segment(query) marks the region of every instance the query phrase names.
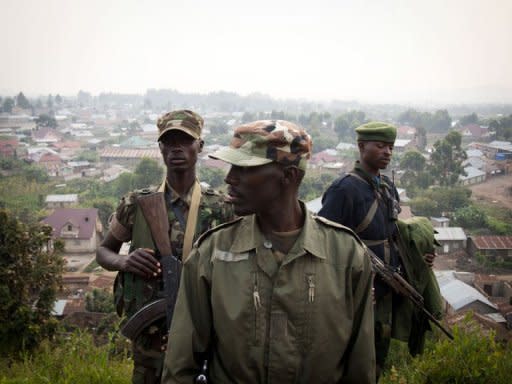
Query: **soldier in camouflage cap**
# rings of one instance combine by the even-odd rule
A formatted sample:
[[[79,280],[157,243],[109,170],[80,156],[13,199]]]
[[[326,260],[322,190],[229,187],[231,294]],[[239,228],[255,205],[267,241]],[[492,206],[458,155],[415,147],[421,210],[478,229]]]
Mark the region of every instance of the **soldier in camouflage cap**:
[[[195,112],[188,110],[179,110],[175,111],[169,112],[159,118],[157,122],[157,125],[159,132],[158,140],[160,141],[163,135],[172,130],[179,130],[184,132],[196,139],[200,139],[204,122],[203,118]]]
[[[209,359],[209,381],[213,383],[354,383],[365,384],[374,382],[373,315],[371,296],[371,267],[363,245],[352,231],[312,214],[298,198],[298,191],[311,151],[311,140],[308,134],[294,124],[286,121],[257,121],[236,128],[230,146],[215,153],[212,157],[231,163],[231,168],[225,179],[236,214],[243,217],[210,230],[198,239],[189,259],[184,265],[161,383],[192,383],[201,370],[205,358]]]
[[[234,165],[245,167],[257,166],[274,162],[286,165],[293,165],[304,171],[306,170],[307,160],[311,157],[312,144],[311,137],[302,129],[290,122],[281,120],[272,121],[270,120],[260,120],[240,126],[234,130],[234,134],[229,147],[220,150],[209,157],[222,160]]]
[[[224,196],[205,185],[201,185],[196,178],[196,163],[203,146],[201,135],[204,122],[198,114],[189,110],[180,110],[167,113],[158,119],[157,125],[159,132],[158,143],[166,169],[166,177],[160,188],[150,188],[133,192],[123,197],[111,221],[109,231],[98,249],[97,256],[98,263],[106,269],[119,271],[114,288],[116,307],[118,314],[130,318],[143,306],[164,295],[160,260],[155,248],[151,233],[137,201],[142,195],[159,191],[164,193],[169,221],[169,237],[173,255],[185,261],[195,239],[206,230],[231,219],[234,214],[230,204],[226,204]],[[160,383],[167,332],[164,319],[149,325],[132,343],[134,366],[132,383],[137,384]],[[129,254],[125,256],[117,254],[123,242],[131,242]]]

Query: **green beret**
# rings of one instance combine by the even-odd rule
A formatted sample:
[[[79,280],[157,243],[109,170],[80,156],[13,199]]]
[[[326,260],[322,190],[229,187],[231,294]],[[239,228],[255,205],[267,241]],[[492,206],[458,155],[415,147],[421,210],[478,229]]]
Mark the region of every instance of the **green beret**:
[[[397,134],[397,130],[395,126],[382,122],[370,122],[360,126],[356,128],[357,137],[357,141],[378,141],[385,142],[394,143]]]

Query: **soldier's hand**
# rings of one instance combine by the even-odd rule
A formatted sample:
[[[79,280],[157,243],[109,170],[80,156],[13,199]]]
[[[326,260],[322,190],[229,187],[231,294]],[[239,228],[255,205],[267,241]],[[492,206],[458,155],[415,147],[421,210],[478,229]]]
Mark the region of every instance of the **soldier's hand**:
[[[432,268],[433,266],[436,255],[435,252],[431,252],[433,253],[426,253],[424,256],[424,260],[429,267]]]
[[[138,275],[147,279],[153,278],[157,276],[161,273],[161,267],[159,262],[155,259],[154,254],[154,250],[146,248],[137,248],[126,257],[122,270],[125,272],[130,272]]]

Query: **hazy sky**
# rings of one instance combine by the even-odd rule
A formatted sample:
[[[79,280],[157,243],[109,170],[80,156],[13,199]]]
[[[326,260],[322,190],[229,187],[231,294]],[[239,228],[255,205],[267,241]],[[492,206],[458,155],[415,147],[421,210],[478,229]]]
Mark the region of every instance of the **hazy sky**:
[[[272,96],[314,99],[358,99],[364,101],[512,101],[512,0],[358,0],[255,0],[251,1],[235,0],[0,0],[0,93],[5,95],[23,91],[28,95],[47,94],[75,95],[80,88],[96,94],[100,92],[144,93],[147,88],[171,88],[186,92],[232,91],[240,93],[263,92]]]

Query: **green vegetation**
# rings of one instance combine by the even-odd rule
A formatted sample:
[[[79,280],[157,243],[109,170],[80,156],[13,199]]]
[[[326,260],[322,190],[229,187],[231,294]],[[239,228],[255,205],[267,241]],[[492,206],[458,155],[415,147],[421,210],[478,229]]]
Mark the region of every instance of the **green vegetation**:
[[[324,173],[320,171],[316,171],[308,170],[300,186],[299,193],[299,198],[304,201],[308,201],[320,197],[322,194],[334,180],[337,176],[336,174],[328,173]]]
[[[438,340],[431,339],[427,341],[425,353],[414,358],[404,356],[403,350],[404,346],[394,346],[390,361],[390,368],[385,374],[380,382],[382,384],[427,384],[431,383],[442,384],[456,383],[473,384],[504,384],[510,382],[510,372],[512,368],[512,350],[505,343],[496,342],[494,333],[483,334],[468,316],[460,327],[454,327],[453,331],[455,339],[453,342],[445,338]]]
[[[512,113],[511,115],[489,120],[489,130],[495,132],[495,136],[496,140],[512,141]]]
[[[95,345],[92,335],[86,332],[78,332],[66,337],[62,336],[53,341],[46,341],[32,354],[25,353],[18,359],[6,359],[0,360],[0,384],[19,384],[23,383],[44,384],[50,383],[55,384],[129,384],[131,380],[132,362],[127,356],[126,350],[114,355],[113,351],[115,347],[113,341],[101,346]]]
[[[443,384],[455,383],[474,384],[504,384],[509,382],[509,374],[512,367],[512,350],[506,345],[496,341],[493,333],[484,334],[468,316],[460,327],[454,327],[453,331],[455,338],[453,342],[436,333],[427,340],[425,352],[415,358],[409,357],[406,344],[393,341],[387,369],[381,379],[380,384],[426,384],[430,383]],[[0,384],[37,383],[53,383],[58,384],[71,383],[84,384],[97,383],[128,384],[130,380],[132,364],[128,351],[129,346],[124,338],[110,337],[108,342],[97,346],[92,335],[87,330],[57,337],[52,341],[45,341],[32,353],[25,353],[16,358],[11,357],[0,359]]]
[[[469,206],[470,202],[471,190],[464,187],[437,187],[419,191],[416,197],[410,201],[411,208],[415,215],[422,216],[442,216],[442,214],[448,214],[454,211],[459,207]]]
[[[86,310],[90,312],[113,313],[115,310],[114,303],[114,299],[112,294],[104,290],[98,289],[93,289],[92,293],[87,293],[85,297],[86,301]]]
[[[433,113],[427,112],[419,112],[413,109],[409,109],[398,116],[398,122],[411,125],[415,127],[419,126],[424,127],[427,131],[432,132],[446,132],[451,128],[452,119],[449,114],[447,110],[438,110]]]
[[[18,220],[8,210],[2,209],[0,213],[0,324],[0,355],[20,350],[28,350],[37,346],[41,340],[51,336],[55,333],[57,324],[51,313],[59,286],[64,262],[60,255],[63,249],[62,243],[57,242],[51,247],[51,238],[52,228],[46,225],[34,224],[26,224]]]
[[[462,163],[467,157],[466,152],[461,148],[462,141],[462,137],[460,133],[456,131],[451,131],[446,135],[444,139],[439,140],[434,143],[429,170],[440,186],[453,186],[458,183],[460,175],[464,174]]]

